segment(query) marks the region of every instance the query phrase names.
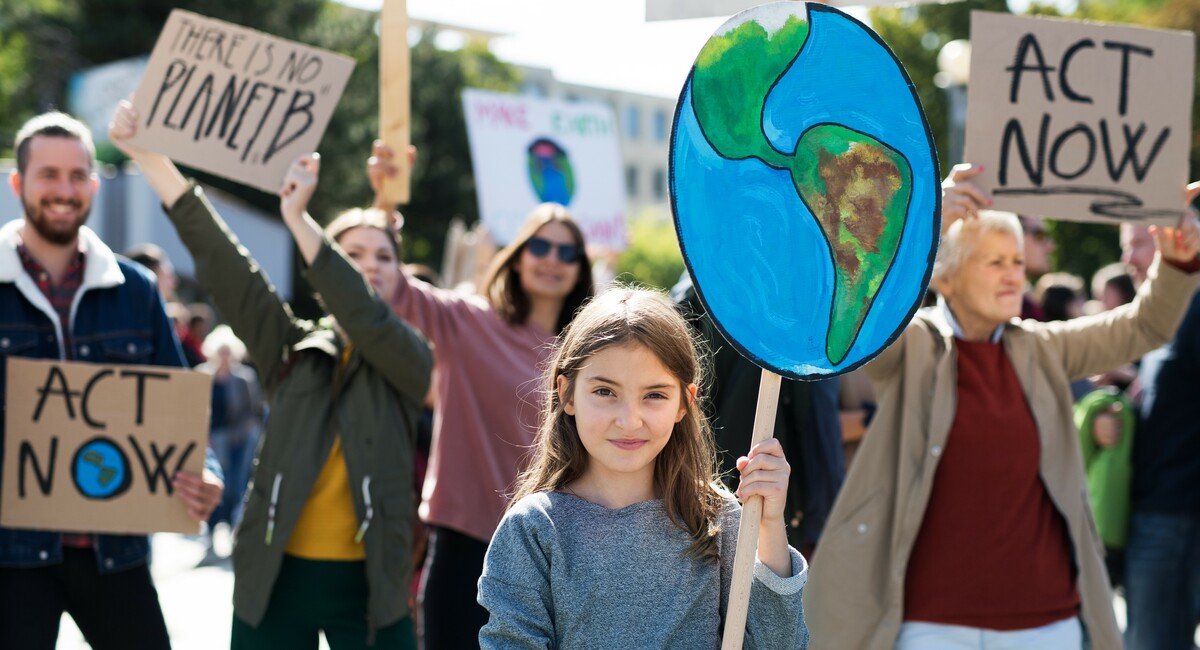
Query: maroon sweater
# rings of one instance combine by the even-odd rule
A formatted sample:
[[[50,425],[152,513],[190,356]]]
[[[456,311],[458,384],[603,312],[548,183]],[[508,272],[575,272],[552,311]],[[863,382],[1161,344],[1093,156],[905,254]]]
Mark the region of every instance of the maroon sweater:
[[[1013,630],[1037,627],[1077,615],[1079,597],[1075,585],[1069,538],[1064,520],[1054,506],[1039,475],[1040,445],[1037,427],[1002,343],[957,341],[957,403],[954,421],[935,475],[931,496],[907,566],[904,619],[1000,630]]]

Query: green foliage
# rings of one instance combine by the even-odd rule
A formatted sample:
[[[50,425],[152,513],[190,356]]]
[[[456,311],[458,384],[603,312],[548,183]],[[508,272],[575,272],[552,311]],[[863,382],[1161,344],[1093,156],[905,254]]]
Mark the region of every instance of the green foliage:
[[[629,246],[619,257],[617,267],[618,279],[623,282],[635,282],[647,286],[669,289],[678,281],[684,270],[684,264],[672,222],[650,211],[631,217],[629,224]]]
[[[692,97],[697,119],[708,140],[719,154],[730,159],[757,158],[776,168],[786,168],[791,152],[782,153],[774,149],[763,134],[762,125],[764,105],[770,89],[792,61],[808,35],[808,24],[791,16],[776,32],[769,33],[757,21],[747,21],[728,33],[708,41],[698,56],[693,78],[694,89]],[[747,60],[767,63],[750,70],[742,63]]]
[[[71,0],[0,0],[0,150],[5,156],[12,157],[12,144],[17,130],[25,120],[42,111],[65,106],[66,86],[70,74],[81,65],[75,49],[75,3]]]

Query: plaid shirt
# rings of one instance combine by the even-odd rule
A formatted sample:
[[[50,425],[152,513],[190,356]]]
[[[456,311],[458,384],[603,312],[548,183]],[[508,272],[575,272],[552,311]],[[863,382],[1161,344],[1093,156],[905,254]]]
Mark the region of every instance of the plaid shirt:
[[[77,250],[70,260],[62,280],[57,284],[53,283],[50,273],[31,255],[23,243],[18,245],[17,250],[25,271],[48,300],[58,315],[63,337],[63,347],[67,359],[73,358],[73,350],[71,338],[70,312],[73,301],[83,281],[86,257],[82,251]],[[90,548],[93,544],[93,537],[88,534],[64,533],[62,537],[62,546],[74,548]]]

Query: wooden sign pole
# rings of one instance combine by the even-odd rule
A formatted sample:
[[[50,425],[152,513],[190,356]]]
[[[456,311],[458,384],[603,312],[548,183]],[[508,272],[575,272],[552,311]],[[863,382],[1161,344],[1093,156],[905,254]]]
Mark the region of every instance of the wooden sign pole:
[[[407,204],[410,196],[410,173],[408,151],[410,143],[410,87],[411,71],[406,0],[384,0],[381,16],[380,40],[379,103],[379,117],[380,137],[395,153],[393,161],[398,168],[398,174],[385,179],[381,194],[391,204]]]
[[[722,650],[740,650],[743,645],[753,570],[756,555],[763,504],[763,497],[755,495],[743,504],[730,589],[725,618]],[[773,436],[782,376],[765,369],[761,373],[760,385],[752,434],[751,447]]]

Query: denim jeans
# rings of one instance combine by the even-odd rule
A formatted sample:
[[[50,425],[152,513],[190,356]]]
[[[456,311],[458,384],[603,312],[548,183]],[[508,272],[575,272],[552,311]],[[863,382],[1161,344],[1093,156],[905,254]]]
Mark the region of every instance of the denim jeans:
[[[906,622],[902,624],[894,650],[1067,650],[1082,648],[1082,629],[1078,618],[1069,618],[1041,627],[1021,630],[999,631],[952,625],[918,622]]]
[[[1200,516],[1194,515],[1145,512],[1134,512],[1126,554],[1125,592],[1128,624],[1125,639],[1128,650],[1192,650],[1200,616]]]
[[[209,518],[210,527],[221,521],[227,522],[232,526],[237,526],[241,517],[241,508],[246,489],[251,476],[252,465],[258,438],[258,430],[253,430],[252,434],[239,440],[231,429],[218,429],[210,432],[209,442],[224,471],[224,479],[225,485],[220,502]]]

